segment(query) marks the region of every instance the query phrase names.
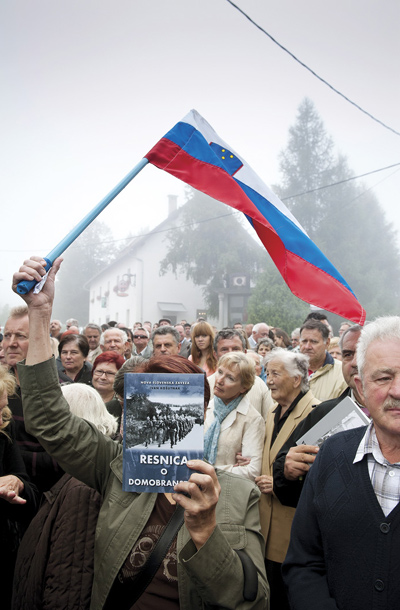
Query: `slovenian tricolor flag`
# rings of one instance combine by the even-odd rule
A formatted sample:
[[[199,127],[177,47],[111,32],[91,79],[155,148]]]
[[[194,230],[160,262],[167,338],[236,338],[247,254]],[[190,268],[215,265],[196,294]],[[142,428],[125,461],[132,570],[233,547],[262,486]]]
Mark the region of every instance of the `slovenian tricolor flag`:
[[[244,213],[264,245],[291,291],[300,299],[362,325],[365,320],[365,311],[346,282],[336,269],[311,240],[297,220],[280,200],[260,179],[239,155],[218,136],[212,128],[197,111],[193,110],[162,138],[145,157],[149,162],[208,195]]]

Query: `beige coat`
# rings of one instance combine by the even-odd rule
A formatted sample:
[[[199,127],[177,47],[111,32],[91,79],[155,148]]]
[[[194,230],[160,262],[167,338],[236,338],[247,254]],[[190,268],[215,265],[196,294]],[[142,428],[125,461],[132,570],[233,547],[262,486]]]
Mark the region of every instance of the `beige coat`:
[[[295,511],[293,507],[283,506],[275,495],[262,493],[260,500],[260,519],[262,532],[266,541],[266,558],[275,562],[282,563],[286,555],[290,537],[291,526]],[[264,449],[262,460],[262,474],[273,476],[273,465],[278,453],[299,423],[308,415],[313,406],[321,402],[313,396],[312,391],[308,391],[289,415],[271,447],[271,442],[274,426],[274,415],[273,410],[269,412],[266,423],[266,429]]]
[[[221,424],[221,429],[218,443],[216,460],[214,466],[221,469],[240,475],[253,480],[260,474],[265,431],[265,423],[262,417],[251,404],[247,394],[245,395],[236,408],[228,414]],[[212,400],[207,409],[204,430],[206,432],[214,420],[214,400]],[[234,466],[238,452],[247,457],[251,457],[250,465],[245,466]]]
[[[315,371],[310,378],[310,389],[315,397],[322,401],[333,399],[339,397],[348,387],[342,373],[342,363],[335,359],[333,364],[328,363]]]

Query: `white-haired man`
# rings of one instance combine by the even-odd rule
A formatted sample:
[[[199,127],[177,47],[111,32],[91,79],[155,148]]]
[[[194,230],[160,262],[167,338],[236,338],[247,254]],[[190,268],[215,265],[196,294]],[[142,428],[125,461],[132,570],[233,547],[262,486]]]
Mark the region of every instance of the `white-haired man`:
[[[128,347],[128,338],[126,332],[118,328],[114,327],[108,329],[103,332],[100,338],[100,346],[103,352],[108,351],[114,351],[118,353],[123,357]]]
[[[290,546],[283,566],[283,575],[287,585],[292,610],[319,610],[323,608],[348,610],[398,610],[400,595],[400,582],[398,577],[400,534],[400,317],[388,317],[378,319],[363,329],[357,347],[358,374],[355,378],[355,384],[372,417],[371,425],[336,434],[324,442],[306,480],[293,523]]]
[[[252,335],[248,339],[250,347],[254,350],[256,347],[259,339],[264,338],[269,336],[269,328],[267,324],[261,322],[254,325],[252,329]]]

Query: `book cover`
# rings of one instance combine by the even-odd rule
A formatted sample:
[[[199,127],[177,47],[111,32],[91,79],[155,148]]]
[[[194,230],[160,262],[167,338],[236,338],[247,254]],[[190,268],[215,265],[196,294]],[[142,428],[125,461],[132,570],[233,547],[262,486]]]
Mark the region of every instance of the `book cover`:
[[[183,374],[131,373],[125,375],[124,388],[123,491],[148,492],[172,492],[174,485],[180,481],[188,480],[192,471],[185,465],[190,459],[203,459],[204,437],[204,376],[200,374]]]
[[[350,397],[346,397],[309,430],[297,441],[297,445],[304,444],[308,445],[321,446],[324,441],[331,436],[341,431],[347,430],[358,427],[364,426],[369,424],[370,420],[358,406]]]

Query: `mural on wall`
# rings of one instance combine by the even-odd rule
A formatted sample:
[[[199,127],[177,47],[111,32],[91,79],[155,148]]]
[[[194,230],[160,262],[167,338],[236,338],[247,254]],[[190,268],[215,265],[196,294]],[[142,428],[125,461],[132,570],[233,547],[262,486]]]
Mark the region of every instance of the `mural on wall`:
[[[129,296],[128,291],[131,286],[135,288],[135,284],[136,276],[130,273],[126,273],[122,275],[121,279],[117,279],[117,283],[112,290],[116,293],[116,296],[125,297]]]

